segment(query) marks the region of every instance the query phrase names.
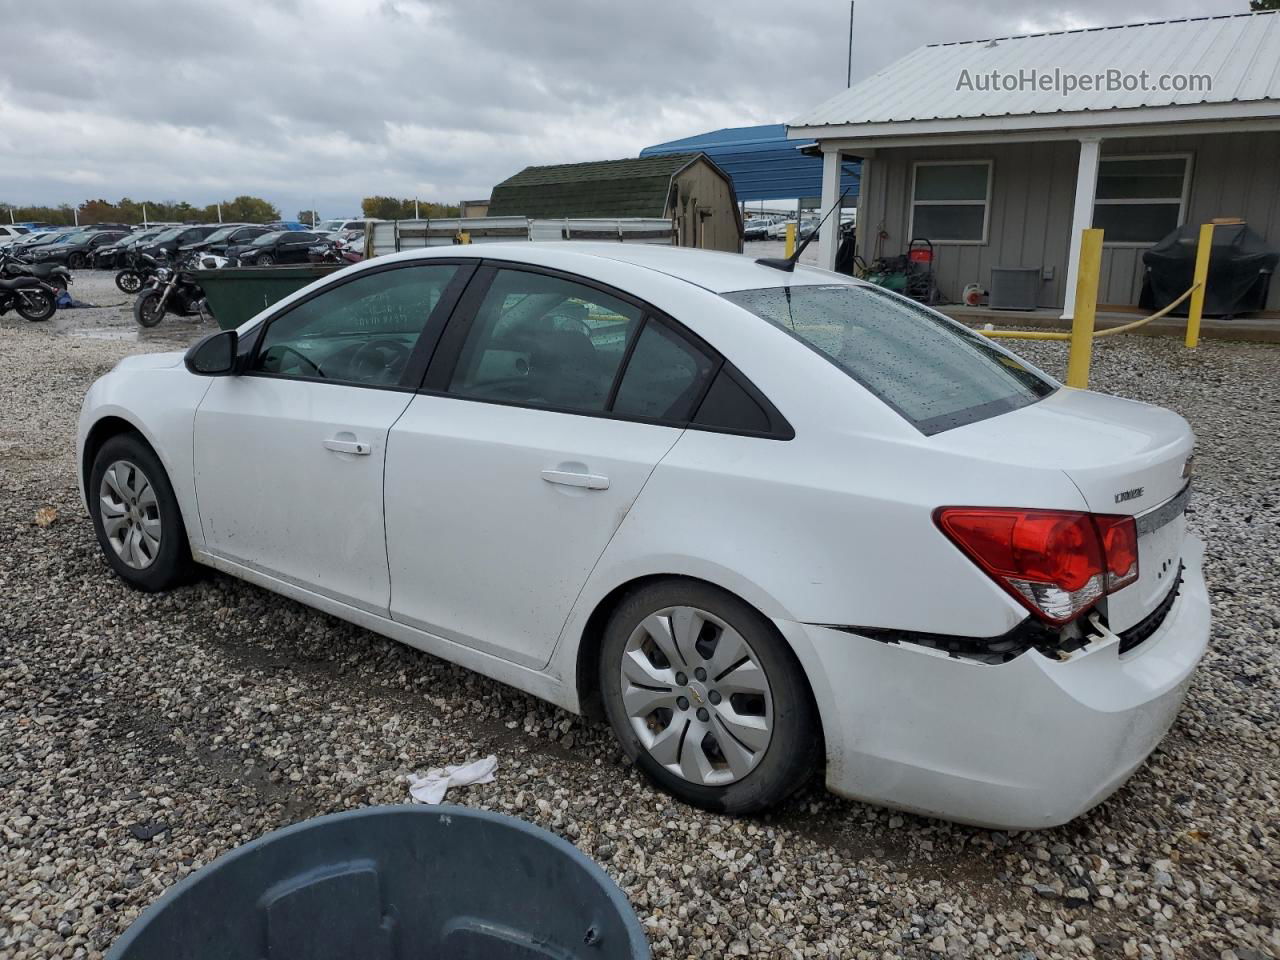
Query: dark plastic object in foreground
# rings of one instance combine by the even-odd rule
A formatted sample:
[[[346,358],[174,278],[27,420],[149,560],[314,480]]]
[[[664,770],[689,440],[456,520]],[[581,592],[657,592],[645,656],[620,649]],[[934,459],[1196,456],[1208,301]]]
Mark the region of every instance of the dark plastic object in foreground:
[[[1227,316],[1258,311],[1265,308],[1271,279],[1280,256],[1263,237],[1244,224],[1220,224],[1215,227],[1203,313],[1207,316]],[[1199,224],[1188,224],[1176,229],[1142,255],[1146,269],[1139,304],[1144,309],[1161,310],[1192,285],[1198,245]],[[1185,302],[1173,311],[1174,316],[1187,316],[1190,301]]]
[[[210,310],[221,329],[234,329],[266,308],[305,286],[342,268],[347,265],[309,264],[294,266],[251,267],[235,267],[195,271],[195,275],[206,295]]]
[[[172,888],[129,928],[105,960],[580,960],[649,960],[646,938],[626,898],[599,866],[563,839],[517,819],[458,807],[386,806],[326,816],[284,828],[234,850]]]

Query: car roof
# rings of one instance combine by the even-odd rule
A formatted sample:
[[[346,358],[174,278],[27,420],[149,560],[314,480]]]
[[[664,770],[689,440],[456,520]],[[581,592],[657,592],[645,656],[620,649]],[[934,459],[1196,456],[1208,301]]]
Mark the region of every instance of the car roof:
[[[792,273],[760,264],[754,256],[656,244],[576,241],[550,242],[497,242],[467,247],[443,246],[411,251],[409,255],[425,257],[489,257],[527,262],[532,248],[540,253],[535,262],[546,264],[548,253],[560,268],[589,276],[591,260],[610,260],[629,264],[677,278],[716,293],[774,287],[838,283],[859,283],[849,276],[799,264]]]

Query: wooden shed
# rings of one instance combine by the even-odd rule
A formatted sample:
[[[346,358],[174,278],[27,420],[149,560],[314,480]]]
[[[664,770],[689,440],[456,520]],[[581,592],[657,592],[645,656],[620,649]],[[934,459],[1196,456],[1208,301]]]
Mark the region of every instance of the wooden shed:
[[[523,216],[531,218],[663,218],[673,220],[679,245],[734,252],[742,251],[742,219],[731,179],[703,153],[693,153],[618,160],[529,167],[493,188],[488,216]]]

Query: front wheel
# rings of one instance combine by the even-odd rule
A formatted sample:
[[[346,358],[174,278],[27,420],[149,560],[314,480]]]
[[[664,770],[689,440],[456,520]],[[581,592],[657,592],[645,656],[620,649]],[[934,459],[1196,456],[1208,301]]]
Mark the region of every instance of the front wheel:
[[[115,277],[115,284],[122,292],[132,294],[141,289],[142,283],[142,276],[135,271],[129,269],[125,269],[118,272]]]
[[[81,269],[85,267],[87,262],[86,256],[82,253],[77,252],[71,254],[68,258],[68,267],[73,270]]]
[[[56,310],[56,302],[53,295],[43,290],[35,289],[21,292],[17,295],[15,307],[19,315],[32,322],[39,322],[48,320],[53,316]]]
[[[256,256],[255,263],[262,266],[270,265],[274,263],[274,258],[269,253],[263,253]]]
[[[167,475],[152,449],[136,434],[126,433],[114,436],[106,441],[96,455],[90,473],[88,490],[95,532],[106,559],[115,572],[133,587],[150,592],[168,589],[188,580],[194,568],[179,507]]]
[[[805,677],[793,654],[772,624],[742,600],[707,584],[670,579],[644,587],[624,599],[609,621],[602,646],[599,679],[606,713],[624,751],[653,782],[679,798],[701,808],[735,814],[755,813],[778,804],[807,781],[817,766],[820,740],[816,712]]]
[[[165,311],[161,303],[161,293],[157,290],[147,290],[140,294],[135,301],[133,309],[134,318],[140,326],[150,328],[159,324],[165,315]]]

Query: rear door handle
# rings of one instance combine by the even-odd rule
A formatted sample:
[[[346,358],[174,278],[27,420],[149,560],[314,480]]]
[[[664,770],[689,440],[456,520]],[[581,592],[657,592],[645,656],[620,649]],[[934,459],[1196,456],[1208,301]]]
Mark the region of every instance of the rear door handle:
[[[607,476],[558,470],[546,469],[541,472],[542,479],[551,483],[585,488],[595,490],[606,490],[611,485]]]
[[[328,439],[323,441],[323,446],[331,451],[356,455],[369,455],[371,451],[371,445],[360,441],[337,439]]]

